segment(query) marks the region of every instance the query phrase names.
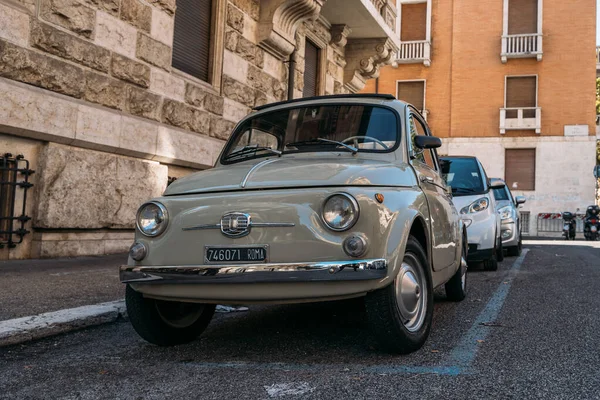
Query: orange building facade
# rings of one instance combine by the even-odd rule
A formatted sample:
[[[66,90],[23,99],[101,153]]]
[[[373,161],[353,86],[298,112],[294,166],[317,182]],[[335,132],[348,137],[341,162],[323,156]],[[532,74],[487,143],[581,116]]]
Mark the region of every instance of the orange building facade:
[[[522,210],[530,222],[524,228],[525,233],[544,235],[549,228],[536,221],[539,213],[583,210],[595,201],[593,169],[595,161],[596,0],[399,0],[397,31],[401,32],[401,47],[393,64],[382,69],[378,78],[369,81],[363,92],[390,93],[413,104],[423,112],[434,135],[443,138],[444,144],[439,153],[453,155],[474,155],[480,158],[490,176],[506,179],[514,195],[525,195],[528,200]]]

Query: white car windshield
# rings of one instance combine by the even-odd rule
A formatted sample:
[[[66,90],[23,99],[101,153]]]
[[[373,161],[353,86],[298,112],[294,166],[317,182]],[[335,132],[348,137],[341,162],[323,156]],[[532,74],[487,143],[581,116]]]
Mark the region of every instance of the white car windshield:
[[[241,124],[230,139],[221,161],[226,164],[242,161],[252,158],[301,152],[343,151],[352,153],[361,152],[388,152],[396,148],[399,136],[397,114],[390,109],[376,106],[354,105],[316,105],[314,106],[293,108],[266,113],[250,119]]]

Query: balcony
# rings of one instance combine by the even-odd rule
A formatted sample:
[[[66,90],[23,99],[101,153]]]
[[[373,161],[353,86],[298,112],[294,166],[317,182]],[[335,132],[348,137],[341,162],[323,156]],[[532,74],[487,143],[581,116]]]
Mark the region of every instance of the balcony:
[[[431,43],[427,40],[422,40],[418,41],[402,41],[400,44],[400,48],[397,55],[396,62],[398,64],[422,63],[428,68],[431,64]]]
[[[538,61],[542,60],[543,53],[542,48],[542,34],[534,33],[536,34],[529,34],[507,35],[502,36],[502,47],[501,58],[503,63],[506,63],[508,58],[522,58],[535,57]]]
[[[522,107],[520,108],[504,108],[500,109],[500,133],[505,134],[507,130],[535,130],[536,134],[541,134],[541,107]]]

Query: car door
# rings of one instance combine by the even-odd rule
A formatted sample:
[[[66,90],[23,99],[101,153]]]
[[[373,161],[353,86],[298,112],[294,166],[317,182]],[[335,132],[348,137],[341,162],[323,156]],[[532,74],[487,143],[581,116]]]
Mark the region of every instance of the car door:
[[[411,162],[416,173],[422,189],[427,199],[430,214],[428,220],[431,232],[433,269],[438,271],[451,266],[455,263],[460,235],[458,231],[458,213],[452,201],[451,193],[442,177],[438,159],[435,149],[428,149],[422,150],[415,147],[414,138],[418,135],[430,135],[429,128],[419,114],[411,110],[408,117],[410,140],[410,154]]]

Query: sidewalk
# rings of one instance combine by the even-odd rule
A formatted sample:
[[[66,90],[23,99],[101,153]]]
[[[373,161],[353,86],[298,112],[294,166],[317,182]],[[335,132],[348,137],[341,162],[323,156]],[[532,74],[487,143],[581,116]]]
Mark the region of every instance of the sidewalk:
[[[124,307],[121,301],[124,297],[124,286],[119,282],[118,267],[127,261],[127,254],[119,254],[100,257],[84,257],[57,259],[6,261],[0,261],[0,346],[18,343],[88,326],[115,320],[124,313]]]

